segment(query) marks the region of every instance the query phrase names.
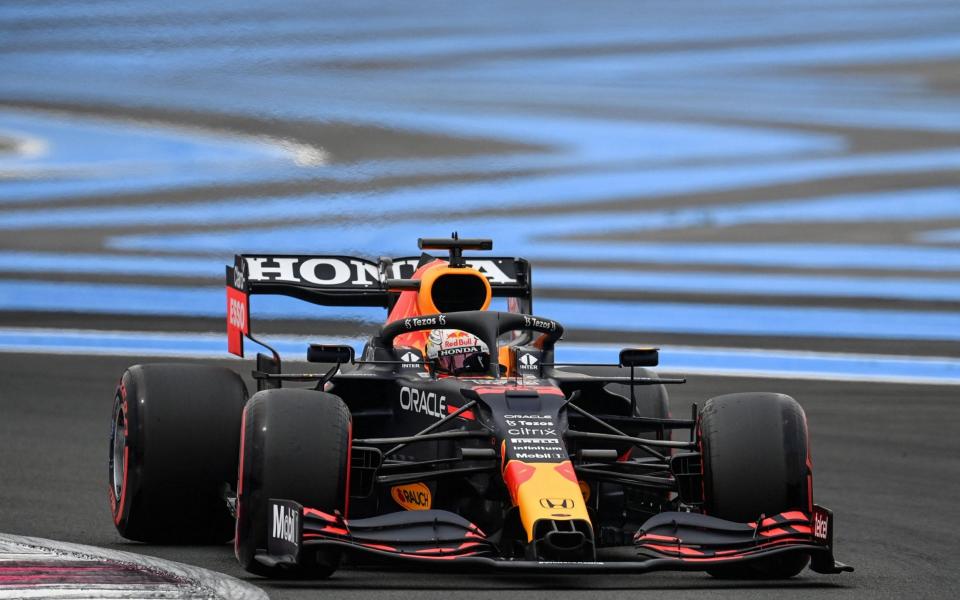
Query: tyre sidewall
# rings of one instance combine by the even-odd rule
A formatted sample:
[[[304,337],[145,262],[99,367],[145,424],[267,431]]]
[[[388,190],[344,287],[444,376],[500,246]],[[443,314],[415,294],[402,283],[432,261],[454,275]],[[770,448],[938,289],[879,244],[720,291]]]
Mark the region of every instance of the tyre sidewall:
[[[251,573],[273,577],[324,577],[333,572],[339,561],[339,553],[321,553],[317,565],[307,565],[299,571],[270,569],[260,564],[254,558],[257,550],[266,548],[268,520],[267,503],[270,498],[287,499],[330,513],[338,512],[345,514],[348,498],[348,466],[351,431],[349,410],[338,396],[317,391],[294,389],[277,389],[259,392],[249,400],[243,414],[235,544],[235,553],[242,566]]]
[[[233,483],[237,467],[240,416],[246,400],[246,389],[240,377],[228,369],[203,365],[154,364],[133,366],[124,373],[114,399],[114,411],[121,406],[126,416],[125,472],[120,497],[114,492],[112,464],[110,471],[110,506],[115,525],[123,537],[139,541],[167,543],[224,543],[233,537],[233,523],[224,496],[225,487]],[[111,427],[111,452],[113,444],[115,422]]]
[[[812,474],[810,466],[806,416],[800,406],[792,397],[773,393],[743,393],[715,397],[706,403],[701,414],[699,437],[704,467],[704,506],[706,514],[737,522],[751,522],[790,510],[801,510],[809,514],[812,508]],[[808,556],[801,554],[788,554],[738,566],[710,570],[714,576],[726,578],[786,578],[797,574],[807,564]]]

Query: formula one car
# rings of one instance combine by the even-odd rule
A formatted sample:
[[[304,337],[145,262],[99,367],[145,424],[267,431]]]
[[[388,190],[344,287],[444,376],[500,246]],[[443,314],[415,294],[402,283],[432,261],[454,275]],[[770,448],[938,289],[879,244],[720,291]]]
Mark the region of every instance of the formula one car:
[[[659,364],[656,348],[626,348],[611,365],[562,365],[555,358],[555,346],[565,331],[559,322],[533,314],[530,264],[519,258],[464,256],[464,251],[492,250],[492,241],[459,239],[420,239],[420,249],[448,251],[444,260],[430,255],[374,261],[346,256],[239,255],[227,272],[228,346],[241,357],[245,338],[272,350],[258,355],[252,375],[258,390],[248,401],[245,383],[234,371],[219,366],[155,364],[133,366],[124,373],[115,398],[110,449],[110,502],[115,525],[123,537],[150,542],[223,543],[234,537],[235,554],[246,571],[270,577],[329,577],[345,555],[362,562],[393,561],[443,569],[636,573],[654,570],[704,570],[718,577],[786,578],[808,566],[820,574],[853,570],[832,558],[833,514],[814,503],[806,418],[797,401],[778,393],[746,393],[715,396],[685,419],[670,417],[665,386],[685,381],[658,377],[648,369]],[[284,373],[279,355],[250,333],[250,298],[257,294],[280,294],[323,305],[384,307],[387,321],[357,355],[349,345],[309,345],[305,359],[329,366],[315,372]]]

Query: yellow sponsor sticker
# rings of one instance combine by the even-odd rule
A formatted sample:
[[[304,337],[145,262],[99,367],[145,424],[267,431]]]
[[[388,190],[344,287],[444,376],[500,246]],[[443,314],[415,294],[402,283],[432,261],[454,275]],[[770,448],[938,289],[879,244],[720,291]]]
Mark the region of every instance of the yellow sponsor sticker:
[[[432,499],[430,490],[426,484],[418,482],[411,484],[395,486],[391,488],[391,497],[402,507],[407,510],[427,510],[431,508],[432,504]]]

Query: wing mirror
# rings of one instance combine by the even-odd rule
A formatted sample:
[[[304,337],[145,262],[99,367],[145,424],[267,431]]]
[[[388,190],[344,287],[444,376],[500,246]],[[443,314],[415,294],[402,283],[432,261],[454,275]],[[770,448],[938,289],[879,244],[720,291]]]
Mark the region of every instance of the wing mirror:
[[[625,348],[620,351],[619,358],[619,364],[623,367],[653,367],[659,365],[659,348]]]
[[[335,363],[339,364],[352,363],[354,359],[354,347],[347,345],[325,345],[311,344],[308,349],[307,354],[307,361],[315,363]]]

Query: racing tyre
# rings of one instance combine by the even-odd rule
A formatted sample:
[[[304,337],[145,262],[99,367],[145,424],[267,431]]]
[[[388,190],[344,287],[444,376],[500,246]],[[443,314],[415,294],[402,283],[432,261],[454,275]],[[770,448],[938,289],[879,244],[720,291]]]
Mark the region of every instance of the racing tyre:
[[[109,457],[110,506],[116,529],[126,539],[154,543],[225,543],[233,537],[233,519],[226,504],[225,493],[236,477],[240,421],[247,394],[243,381],[235,372],[221,367],[187,364],[149,364],[130,367],[123,375],[114,400]]]
[[[257,550],[266,550],[268,527],[267,503],[270,498],[294,500],[304,506],[332,513],[337,510],[346,516],[349,490],[349,460],[351,440],[351,414],[339,396],[323,392],[303,389],[274,389],[259,392],[252,397],[244,410],[238,494],[235,547],[236,555],[243,568],[252,573],[273,578],[296,577],[324,578],[331,575],[339,565],[340,554],[334,551],[326,551],[316,555],[316,562],[296,570],[266,567],[254,559]]]
[[[789,510],[811,511],[811,474],[808,450],[806,417],[800,405],[790,396],[773,393],[739,393],[714,397],[705,404],[701,413],[700,438],[703,460],[705,510],[707,514],[732,521],[754,522],[762,515],[770,516]],[[723,578],[780,579],[794,576],[806,566],[809,557],[802,553],[787,553],[758,561],[708,571],[712,575]]]

